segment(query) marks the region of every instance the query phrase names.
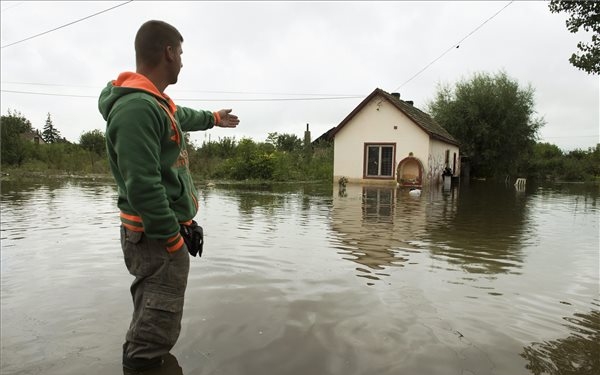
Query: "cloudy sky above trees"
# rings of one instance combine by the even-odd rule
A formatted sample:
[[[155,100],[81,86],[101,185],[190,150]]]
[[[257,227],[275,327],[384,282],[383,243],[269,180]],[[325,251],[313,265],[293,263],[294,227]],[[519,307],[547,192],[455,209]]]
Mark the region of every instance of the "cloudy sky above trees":
[[[440,84],[452,84],[477,72],[495,73],[502,70],[523,87],[531,85],[535,90],[537,116],[544,117],[546,124],[539,133],[540,141],[552,143],[565,150],[592,147],[599,143],[599,79],[575,68],[567,61],[579,40],[590,41],[591,35],[584,33],[570,34],[565,26],[566,14],[551,14],[546,2],[359,2],[158,2],[1,1],[1,109],[3,116],[9,109],[20,111],[38,129],[42,129],[48,112],[61,134],[74,143],[83,132],[104,128],[105,124],[97,109],[97,97],[101,89],[121,72],[135,70],[133,40],[139,25],[152,18],[172,23],[184,36],[183,68],[177,84],[165,90],[180,105],[201,109],[233,108],[242,121],[238,129],[215,129],[194,134],[191,139],[198,145],[205,140],[228,136],[264,141],[270,132],[291,133],[301,137],[308,122],[313,139],[337,124],[377,87],[390,92],[400,92],[402,99],[415,101],[415,106],[425,110]],[[125,5],[25,41],[20,41],[121,4]]]

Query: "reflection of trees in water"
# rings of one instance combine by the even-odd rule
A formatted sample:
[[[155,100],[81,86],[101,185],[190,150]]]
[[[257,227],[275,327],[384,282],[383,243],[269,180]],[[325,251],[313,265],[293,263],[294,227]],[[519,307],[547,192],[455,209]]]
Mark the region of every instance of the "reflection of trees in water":
[[[535,342],[525,348],[520,355],[528,361],[526,368],[536,375],[546,374],[553,375],[593,375],[600,374],[600,310],[593,310],[586,314],[575,313],[573,317],[564,319],[570,323],[565,325],[574,332],[568,337],[539,343]]]
[[[4,205],[20,207],[26,204],[30,206],[34,205],[37,200],[36,197],[41,194],[48,194],[44,198],[44,202],[54,199],[57,190],[67,187],[72,182],[67,179],[45,178],[36,178],[35,180],[28,178],[26,179],[2,181],[2,204]]]
[[[331,198],[331,186],[327,184],[268,184],[243,185],[219,185],[219,189],[226,190],[230,196],[234,197],[238,200],[239,212],[243,215],[252,215],[258,209],[267,214],[273,214],[276,209],[288,209],[299,207],[304,211],[309,210],[315,202],[320,203],[324,197]],[[315,197],[322,197],[321,199],[315,199]]]
[[[23,179],[15,180],[17,179],[2,180],[1,184],[2,188],[2,197],[5,198],[10,199],[14,196],[18,196],[19,194],[26,193],[42,188],[49,190],[49,191],[58,189],[63,187],[70,182],[66,179],[45,179],[43,178],[34,180],[28,179]]]
[[[512,186],[473,183],[469,185],[461,186],[460,195],[455,214],[448,217],[444,216],[443,211],[436,209],[435,203],[428,212],[426,237],[431,246],[430,251],[433,258],[442,259],[450,263],[458,265],[466,271],[472,273],[494,274],[501,273],[513,273],[522,266],[523,259],[522,248],[532,224],[527,220],[528,212],[526,195],[516,194]]]
[[[219,185],[220,195],[225,195],[228,202],[236,205],[239,218],[239,229],[246,230],[260,230],[257,235],[274,232],[284,222],[291,221],[301,230],[309,231],[308,227],[312,220],[313,215],[326,216],[331,202],[331,184],[289,184],[261,184],[243,185],[239,184],[225,185]],[[204,201],[211,193],[211,189],[201,189]]]
[[[98,196],[112,193],[116,194],[116,185],[111,177],[103,178],[39,178],[31,179],[31,178],[16,180],[4,180],[1,182],[2,192],[2,200],[7,203],[19,205],[25,202],[30,202],[32,192],[43,192],[47,193],[50,199],[54,199],[56,195],[56,191],[74,186],[80,188],[87,193]]]

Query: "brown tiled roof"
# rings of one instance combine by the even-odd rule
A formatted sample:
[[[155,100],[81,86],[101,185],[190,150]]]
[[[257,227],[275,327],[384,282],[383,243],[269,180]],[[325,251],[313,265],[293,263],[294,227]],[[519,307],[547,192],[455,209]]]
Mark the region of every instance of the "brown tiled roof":
[[[333,137],[359,112],[375,97],[379,95],[395,106],[399,110],[412,120],[417,125],[423,129],[430,137],[459,146],[458,141],[445,129],[434,120],[431,116],[415,107],[407,102],[396,98],[382,89],[376,88],[373,92],[362,101],[336,128],[332,134]]]

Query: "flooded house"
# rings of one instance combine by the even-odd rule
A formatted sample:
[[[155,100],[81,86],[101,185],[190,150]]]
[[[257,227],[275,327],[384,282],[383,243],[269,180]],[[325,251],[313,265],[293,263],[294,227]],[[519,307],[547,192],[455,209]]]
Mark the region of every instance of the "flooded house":
[[[415,107],[412,101],[401,100],[399,93],[388,93],[378,87],[368,96],[332,130],[328,133],[334,140],[334,182],[342,180],[352,183],[380,183],[410,187],[421,187],[427,185],[434,185],[442,183],[444,176],[456,177],[460,175],[459,145],[457,140],[428,114]]]

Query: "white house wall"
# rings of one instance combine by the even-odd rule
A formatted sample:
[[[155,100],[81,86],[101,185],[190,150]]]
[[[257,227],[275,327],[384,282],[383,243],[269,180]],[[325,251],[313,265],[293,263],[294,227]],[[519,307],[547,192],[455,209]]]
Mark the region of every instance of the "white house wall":
[[[364,165],[364,143],[396,143],[394,169],[396,174],[398,163],[412,152],[414,157],[420,159],[426,171],[429,148],[429,137],[427,133],[385,99],[381,97],[375,97],[336,134],[334,140],[334,181],[338,181],[342,176],[347,178],[349,182],[366,182],[382,180],[363,179]]]
[[[431,139],[428,159],[426,164],[424,176],[428,181],[428,182],[433,184],[442,182],[442,174],[446,166],[446,151],[449,150],[449,157],[448,164],[451,169],[453,168],[453,157],[456,153],[456,168],[454,171],[454,175],[456,176],[460,175],[460,167],[459,150],[457,146],[441,141],[435,139]]]

